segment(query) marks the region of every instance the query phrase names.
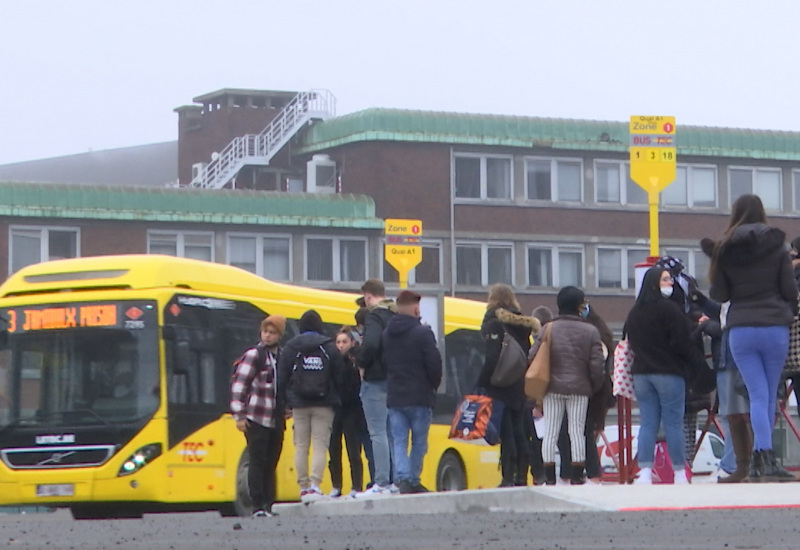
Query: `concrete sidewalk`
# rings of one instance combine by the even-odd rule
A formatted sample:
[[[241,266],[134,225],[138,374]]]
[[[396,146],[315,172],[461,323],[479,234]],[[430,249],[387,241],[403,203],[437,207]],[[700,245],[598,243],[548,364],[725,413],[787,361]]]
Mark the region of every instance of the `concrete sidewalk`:
[[[320,501],[309,504],[282,504],[274,506],[277,512],[288,517],[311,516],[464,513],[509,512],[639,511],[650,510],[800,507],[800,483],[772,483],[768,484],[700,484],[684,486],[666,485],[635,486],[629,485],[598,485],[537,487],[491,489],[410,495],[397,495],[369,500],[359,500],[348,498]]]

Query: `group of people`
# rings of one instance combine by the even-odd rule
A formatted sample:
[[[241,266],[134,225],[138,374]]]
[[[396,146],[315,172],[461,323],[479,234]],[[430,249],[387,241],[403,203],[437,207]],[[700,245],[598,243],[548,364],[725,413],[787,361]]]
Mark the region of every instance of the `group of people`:
[[[420,322],[420,295],[404,289],[394,301],[385,297],[384,282],[372,278],[362,285],[361,307],[355,315],[356,327],[344,326],[331,339],[317,310],[306,310],[297,323],[298,334],[280,346],[286,327],[286,317],[272,314],[261,322],[261,341],[237,360],[232,380],[230,409],[238,429],[245,434],[249,459],[248,489],[256,518],[277,516],[272,508],[276,497],[276,469],[282,450],[286,418],[293,418],[294,461],[301,501],[305,503],[342,495],[342,439],[343,435],[350,464],[353,498],[374,498],[393,494],[427,492],[420,480],[436,393],[442,377],[442,361],[432,329]],[[329,453],[333,491],[327,497],[320,489]],[[371,482],[363,492],[362,444],[368,459]]]
[[[485,359],[478,381],[479,391],[483,391],[495,401],[502,401],[503,413],[500,428],[500,465],[502,473],[501,486],[526,486],[530,472],[536,485],[557,483],[555,454],[558,447],[561,457],[560,477],[571,484],[584,484],[587,474],[592,481],[598,482],[601,475],[596,445],[597,433],[602,430],[611,399],[609,354],[613,347],[613,336],[604,321],[591,308],[582,290],[573,286],[562,287],[557,296],[558,315],[554,317],[548,307],[537,307],[531,316],[522,315],[512,288],[504,284],[495,284],[490,288],[486,311],[481,330],[485,343]],[[506,332],[513,336],[532,361],[547,336],[549,349],[550,382],[542,403],[526,398],[522,376],[510,386],[498,387],[492,383],[492,375],[497,367]],[[543,418],[544,433],[539,435],[536,425],[537,418]]]
[[[233,375],[231,409],[237,428],[245,434],[250,460],[248,485],[256,516],[274,516],[275,472],[282,449],[285,419],[293,417],[296,477],[303,503],[326,497],[320,489],[329,450],[334,498],[342,494],[341,440],[344,435],[351,468],[353,498],[365,498],[427,491],[420,480],[437,389],[442,381],[442,359],[432,330],[420,321],[420,295],[404,289],[395,300],[387,299],[383,282],[372,278],[362,285],[361,308],[356,315],[356,328],[342,327],[333,339],[328,336],[318,312],[307,310],[298,321],[298,334],[280,347],[287,319],[273,314],[261,323],[261,342],[242,356]],[[716,383],[720,414],[726,422],[726,453],[719,482],[791,481],[796,478],[779,464],[771,442],[776,403],[789,345],[789,328],[797,317],[800,280],[799,238],[787,252],[784,231],[768,225],[763,205],[757,195],[742,195],[734,203],[728,228],[719,240],[703,239],[701,247],[710,258],[710,295],[705,297],[677,259],[664,257],[645,273],[635,302],[622,329],[635,356],[632,371],[640,418],[637,484],[652,483],[656,441],[662,425],[676,484],[689,483],[687,471],[694,447],[696,423],[691,401],[708,397],[708,372]],[[561,478],[575,485],[602,477],[595,440],[614,401],[611,390],[614,336],[580,289],[570,285],[557,292],[557,316],[543,306],[524,316],[510,285],[492,285],[481,329],[486,355],[476,386],[504,407],[500,427],[501,486],[527,485],[530,471],[536,484],[557,484],[555,450],[561,453]],[[491,383],[508,333],[533,360],[543,345],[548,345],[550,376],[548,391],[540,402],[526,398],[523,376],[509,386]],[[371,482],[363,492],[362,444],[368,459]],[[709,369],[703,350],[703,336],[711,340],[714,370]],[[543,419],[545,435],[537,434],[537,419]]]
[[[632,367],[634,390],[640,417],[637,484],[652,484],[657,440],[663,428],[675,484],[689,484],[689,471],[696,445],[697,411],[712,408],[711,396],[715,387],[726,437],[719,482],[766,481],[795,481],[796,477],[781,466],[773,448],[772,433],[789,347],[790,326],[797,321],[800,272],[800,236],[787,247],[783,230],[769,226],[761,200],[757,195],[743,195],[734,202],[728,227],[719,240],[703,239],[700,246],[710,258],[710,292],[705,296],[677,258],[663,257],[645,273],[635,302],[622,329],[635,358]],[[608,393],[615,346],[610,330],[589,306],[581,289],[565,286],[557,295],[558,314],[552,321],[546,308],[536,308],[532,317],[524,317],[510,287],[496,284],[491,288],[482,330],[487,352],[478,385],[505,407],[501,427],[502,486],[526,485],[529,467],[535,483],[556,484],[555,449],[561,450],[561,477],[576,485],[601,476],[595,441],[613,399]],[[546,338],[549,346],[550,385],[542,402],[526,401],[522,378],[510,387],[494,387],[491,382],[506,331],[534,358]],[[545,429],[544,441],[538,442],[535,419],[543,417]],[[706,359],[706,341],[710,342],[713,368]]]
[[[635,358],[632,369],[636,396],[641,416],[638,462],[641,469],[637,483],[651,483],[656,435],[662,422],[677,483],[688,483],[685,424],[686,397],[698,386],[705,366],[697,361],[698,327],[712,328],[706,332],[719,345],[712,345],[720,415],[727,421],[726,452],[722,462],[721,484],[748,481],[795,481],[795,477],[780,465],[773,448],[772,435],[784,367],[788,354],[790,328],[798,312],[798,239],[787,249],[785,232],[768,224],[763,204],[757,195],[741,195],[734,203],[728,226],[719,240],[704,238],[700,245],[711,260],[709,276],[711,284],[708,298],[699,292],[689,277],[681,276],[667,265],[658,264],[646,272],[636,302],[627,319],[626,330]],[[735,457],[735,466],[731,465],[731,454]]]

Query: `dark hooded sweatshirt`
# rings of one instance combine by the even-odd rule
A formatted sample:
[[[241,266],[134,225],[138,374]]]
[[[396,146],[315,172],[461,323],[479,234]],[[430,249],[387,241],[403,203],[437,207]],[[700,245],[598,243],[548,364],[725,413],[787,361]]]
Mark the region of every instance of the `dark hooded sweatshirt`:
[[[398,313],[391,317],[382,335],[382,355],[387,377],[387,406],[391,408],[395,407],[414,406],[434,408],[435,403],[435,393],[441,382],[442,376],[442,359],[436,344],[435,337],[430,327],[421,324],[417,318],[406,314]]]
[[[717,269],[712,275],[710,297],[719,302],[731,301],[727,317],[727,327],[791,325],[798,308],[798,292],[789,255],[784,246],[785,234],[782,230],[759,223],[742,225],[735,229],[730,239],[718,251]]]

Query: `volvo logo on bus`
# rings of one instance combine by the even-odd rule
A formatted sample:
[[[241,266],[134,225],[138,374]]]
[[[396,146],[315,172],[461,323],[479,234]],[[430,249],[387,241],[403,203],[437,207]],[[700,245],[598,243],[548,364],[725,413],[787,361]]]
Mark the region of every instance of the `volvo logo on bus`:
[[[68,452],[57,452],[52,454],[50,458],[41,461],[37,463],[37,466],[42,466],[50,464],[59,464],[64,459],[76,453],[74,451],[70,451]]]
[[[61,434],[59,435],[40,435],[36,436],[35,440],[37,445],[49,445],[56,444],[75,443],[75,434]]]

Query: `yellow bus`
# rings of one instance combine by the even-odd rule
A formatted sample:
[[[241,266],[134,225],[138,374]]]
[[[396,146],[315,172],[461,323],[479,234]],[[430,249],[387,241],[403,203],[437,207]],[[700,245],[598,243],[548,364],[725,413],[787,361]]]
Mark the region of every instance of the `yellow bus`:
[[[270,313],[288,317],[286,339],[296,334],[296,320],[309,308],[317,309],[332,336],[340,325],[353,323],[356,295],[274,283],[232,266],[157,255],[117,255],[53,261],[27,267],[12,275],[0,288],[0,314],[6,326],[0,341],[0,504],[69,507],[76,518],[137,517],[148,511],[217,509],[225,515],[248,514],[250,505],[246,487],[247,456],[244,440],[228,411],[232,362],[257,341],[259,322]],[[422,481],[427,487],[448,490],[496,486],[500,480],[497,448],[447,440],[447,429],[457,404],[477,378],[483,360],[479,326],[486,306],[476,302],[444,297],[444,329],[445,377],[438,399]],[[290,422],[278,471],[278,501],[298,500]]]

